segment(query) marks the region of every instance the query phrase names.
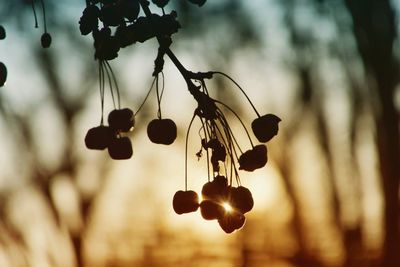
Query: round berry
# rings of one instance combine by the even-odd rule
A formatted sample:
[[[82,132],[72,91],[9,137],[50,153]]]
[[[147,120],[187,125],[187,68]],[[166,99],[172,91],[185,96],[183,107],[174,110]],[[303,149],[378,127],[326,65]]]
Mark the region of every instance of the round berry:
[[[108,146],[108,151],[111,158],[117,160],[122,160],[131,158],[132,154],[133,154],[132,145],[130,139],[127,137],[114,137],[116,138],[112,138]]]
[[[109,126],[113,131],[118,132],[127,132],[132,130],[134,126],[135,121],[134,114],[132,110],[128,108],[123,108],[125,109],[116,109],[111,111],[108,116],[108,122]]]
[[[52,39],[50,34],[46,32],[42,34],[41,39],[41,44],[43,48],[47,48],[50,47]]]
[[[6,33],[5,29],[1,24],[0,27],[0,40],[2,40],[6,38]]]
[[[177,136],[177,128],[175,123],[170,119],[153,119],[148,125],[147,130],[147,134],[149,138],[153,143],[169,145],[173,143]]]
[[[7,79],[7,69],[4,63],[0,62],[0,87],[2,87],[5,83]]]
[[[280,118],[273,114],[267,114],[255,119],[252,123],[252,128],[253,132],[257,139],[261,142],[267,142],[272,139],[275,135],[277,135],[279,129],[278,125],[281,120]]]
[[[85,137],[85,144],[88,149],[103,150],[108,147],[109,143],[112,138],[112,134],[110,130],[107,126],[100,125],[100,126],[89,129]]]
[[[173,198],[173,207],[174,211],[178,214],[188,213],[193,212],[197,210],[199,206],[199,199],[197,193],[193,191],[189,190],[190,191],[184,191],[180,190],[175,193],[175,194]]]

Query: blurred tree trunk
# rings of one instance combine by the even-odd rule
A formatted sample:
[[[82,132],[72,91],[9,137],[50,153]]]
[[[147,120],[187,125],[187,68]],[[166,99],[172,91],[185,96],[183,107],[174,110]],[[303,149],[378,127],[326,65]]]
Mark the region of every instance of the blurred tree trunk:
[[[388,0],[382,0],[378,1],[370,0],[346,0],[346,4],[349,10],[353,20],[353,28],[357,43],[358,49],[362,58],[367,74],[375,84],[371,87],[374,89],[373,94],[376,98],[376,104],[375,117],[377,132],[377,142],[385,205],[384,210],[384,227],[385,231],[383,253],[382,266],[389,267],[400,266],[400,243],[399,196],[400,162],[399,123],[399,115],[394,102],[394,92],[399,80],[398,74],[399,68],[398,60],[394,57],[393,47],[396,36],[395,13]]]

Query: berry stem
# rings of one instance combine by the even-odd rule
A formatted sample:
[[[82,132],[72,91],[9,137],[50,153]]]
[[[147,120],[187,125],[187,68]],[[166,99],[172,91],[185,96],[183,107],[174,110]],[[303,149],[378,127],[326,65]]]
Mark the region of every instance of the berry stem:
[[[102,126],[104,123],[104,72],[102,66],[101,61],[99,61],[99,87],[101,102],[101,120],[100,125]]]
[[[241,91],[248,101],[252,107],[258,117],[260,117],[260,115],[259,113],[250,99],[241,86],[232,78],[228,75],[222,72],[217,71],[213,71],[212,74],[219,74],[227,78],[233,83],[237,86],[237,88]]]
[[[109,70],[111,75],[112,80],[114,84],[114,88],[115,88],[117,95],[117,99],[118,107],[120,110],[121,106],[120,96],[119,87],[117,81],[117,80],[113,71],[110,64],[109,65],[108,61],[105,61],[105,63]]]
[[[185,141],[185,191],[187,191],[188,185],[187,187],[188,182],[187,175],[188,171],[187,170],[187,163],[188,145],[189,133],[193,122],[196,115],[195,112],[192,117],[188,127],[186,136]]]
[[[38,28],[38,23],[36,11],[35,7],[34,0],[31,0],[31,4],[33,12],[35,24],[35,26],[33,27]]]
[[[44,27],[44,32],[47,33],[47,29],[46,18],[46,14],[45,9],[44,0],[40,0],[42,8],[43,17]]]
[[[144,105],[148,98],[153,88],[156,81],[156,77],[155,76],[148,91],[144,99],[139,107],[135,113],[135,115],[137,115]]]
[[[235,115],[243,127],[247,135],[249,140],[252,147],[254,147],[254,146],[249,133],[246,127],[241,119],[237,113],[231,108],[227,105],[222,102],[221,102],[217,100],[215,100],[215,102],[222,105]]]

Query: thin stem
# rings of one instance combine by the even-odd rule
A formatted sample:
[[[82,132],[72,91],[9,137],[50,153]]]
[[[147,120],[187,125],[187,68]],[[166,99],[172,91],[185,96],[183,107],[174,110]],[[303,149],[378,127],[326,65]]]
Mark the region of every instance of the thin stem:
[[[117,94],[117,98],[118,106],[119,110],[121,108],[120,95],[119,87],[115,76],[110,64],[109,65],[108,61],[105,61],[106,64],[111,74],[112,79],[114,83]]]
[[[208,122],[204,122],[202,118],[200,117],[199,117],[201,121],[203,130],[204,130],[205,140],[206,143],[209,139],[210,140],[208,133],[208,128],[207,130],[206,123]],[[210,173],[209,158],[209,152],[207,148],[206,149],[206,154],[207,160],[206,158],[207,166],[207,174],[208,182],[210,182]]]
[[[238,142],[233,133],[233,132],[230,127],[227,121],[223,115],[223,114],[218,108],[217,113],[219,116],[220,123],[221,123],[225,131],[225,135],[229,137],[230,142],[234,141],[234,143],[237,147],[241,153],[243,153]]]
[[[44,2],[44,0],[40,0],[42,8],[43,17],[44,25],[44,32],[47,33],[46,17],[45,7]]]
[[[241,119],[235,111],[227,105],[220,101],[216,100],[214,100],[215,102],[220,104],[222,105],[235,115],[243,127],[247,135],[252,147],[254,147],[254,146],[249,133],[246,127]]]
[[[33,12],[35,22],[35,26],[33,27],[38,28],[38,23],[36,11],[34,3],[34,0],[31,0],[31,4]]]
[[[156,77],[155,76],[148,91],[144,99],[139,107],[135,113],[136,116],[144,105],[148,98],[150,94],[152,89],[153,89],[155,81],[156,81]]]
[[[196,115],[195,113],[194,113],[189,124],[186,136],[185,143],[185,190],[186,192],[188,187],[187,184],[188,184],[187,180],[187,159],[188,143],[189,133],[193,122]]]
[[[104,74],[101,62],[99,62],[99,87],[101,103],[101,120],[100,125],[103,125],[104,121]]]
[[[156,79],[156,90],[157,100],[158,108],[157,115],[158,119],[161,119],[161,100],[159,90],[159,77],[157,74]]]
[[[115,99],[113,89],[112,82],[109,71],[104,62],[105,61],[101,61],[104,67],[105,72],[107,76],[107,78],[109,85],[110,89],[110,93],[111,95],[114,108],[115,109],[117,108],[115,103]]]
[[[227,78],[233,83],[237,86],[237,88],[241,91],[248,101],[252,107],[258,117],[260,117],[260,115],[259,113],[248,96],[239,84],[232,78],[228,75],[222,72],[217,71],[213,71],[212,74],[219,74]]]

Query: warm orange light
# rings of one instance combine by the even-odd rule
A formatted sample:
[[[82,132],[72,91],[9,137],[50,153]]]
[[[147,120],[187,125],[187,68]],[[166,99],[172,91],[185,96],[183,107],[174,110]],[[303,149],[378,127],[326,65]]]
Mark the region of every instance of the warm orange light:
[[[223,202],[222,205],[224,208],[227,213],[228,211],[228,213],[233,211],[233,207],[227,202]]]

